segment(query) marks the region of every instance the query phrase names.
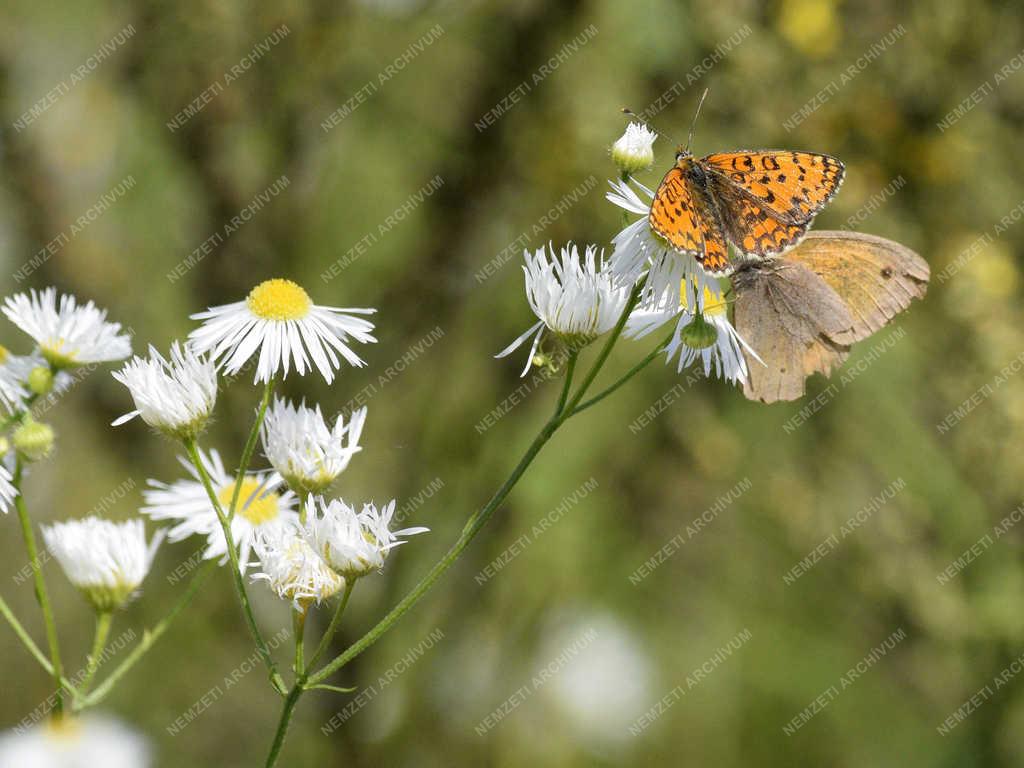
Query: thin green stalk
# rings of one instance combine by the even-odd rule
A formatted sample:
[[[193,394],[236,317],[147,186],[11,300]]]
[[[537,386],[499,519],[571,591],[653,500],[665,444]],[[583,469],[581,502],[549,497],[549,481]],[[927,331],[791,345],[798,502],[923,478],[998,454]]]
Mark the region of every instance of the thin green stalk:
[[[43,576],[42,569],[32,525],[27,513],[21,486],[23,467],[20,457],[17,461],[13,480],[13,484],[17,491],[15,505],[21,526],[23,537],[32,567],[35,586],[35,594],[43,613],[52,669],[51,673],[56,689],[56,697],[53,712],[54,720],[63,716],[63,671],[54,616]]]
[[[303,676],[305,668],[304,653],[304,640],[306,620],[308,613],[307,609],[293,609],[293,633],[295,641],[295,652],[293,670],[297,678]]]
[[[596,404],[614,392],[642,370],[660,354],[671,341],[674,336],[674,330],[642,360],[635,365],[617,381],[598,394],[579,405],[572,411],[572,415],[576,415]]]
[[[601,350],[594,364],[583,380],[576,392],[565,407],[565,412],[571,415],[607,360],[615,344],[621,335],[630,314],[640,300],[642,287],[639,283],[633,290],[622,313]]]
[[[48,674],[52,675],[53,668],[51,663],[35,643],[16,617],[4,599],[0,596],[0,612],[11,626],[17,636],[33,656]]]
[[[258,652],[267,668],[273,685],[283,695],[287,690],[283,680],[277,670],[268,646],[260,631],[250,604],[238,555],[231,530],[231,524],[226,516],[199,454],[195,439],[186,439],[184,445],[214,508],[224,536],[235,588],[250,632],[257,647]],[[268,384],[267,393],[270,389]]]
[[[87,659],[87,667],[85,676],[79,688],[80,695],[87,694],[95,674],[99,667],[101,658],[111,626],[113,614],[111,611],[98,611],[96,617],[96,624],[92,649]]]
[[[3,432],[12,426],[19,423],[31,412],[31,409],[40,396],[34,393],[24,400],[24,409],[10,415],[0,422],[0,432]]]
[[[93,692],[84,697],[75,709],[80,710],[98,704],[107,696],[118,682],[155,644],[170,627],[177,617],[191,601],[202,585],[217,566],[217,560],[212,560],[205,563],[194,575],[186,591],[172,607],[165,617],[158,622],[153,628],[145,631],[139,644],[134,647],[128,655],[96,688]]]
[[[227,515],[228,520],[232,519],[237,510],[240,493],[249,464],[259,437],[260,431],[272,394],[274,386],[274,378],[265,383],[263,394],[256,418],[251,429],[244,448],[236,479],[235,485]]]
[[[315,651],[309,660],[308,667],[311,668],[318,662],[322,655],[328,648],[339,626],[351,594],[354,588],[356,581],[355,579],[346,579],[346,583],[343,594],[340,600],[330,623]]]
[[[562,413],[570,391],[573,377],[578,356],[578,352],[574,349],[569,355],[562,389],[560,395],[556,408],[556,414]]]
[[[286,698],[272,745],[265,764],[266,768],[271,768],[275,765],[285,739],[295,707],[303,691],[304,680],[297,680]]]
[[[607,359],[612,347],[622,331],[629,315],[639,298],[639,289],[635,289],[624,309],[610,338],[587,375],[581,388],[567,404],[560,396],[557,411],[542,428],[509,476],[484,507],[470,516],[458,538],[445,554],[407,595],[380,621],[341,654],[316,673],[309,676],[309,683],[315,685],[323,682],[379,639],[411,608],[415,605],[442,575],[448,570],[501,504],[557,429],[568,419],[589,383],[595,378]],[[563,393],[567,396],[568,388],[563,385]]]

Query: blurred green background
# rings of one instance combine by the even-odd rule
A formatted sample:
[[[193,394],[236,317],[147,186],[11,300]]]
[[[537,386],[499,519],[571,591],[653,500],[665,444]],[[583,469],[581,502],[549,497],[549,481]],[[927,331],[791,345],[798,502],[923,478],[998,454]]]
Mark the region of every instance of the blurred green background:
[[[339,411],[369,392],[365,445],[337,486],[345,498],[414,501],[410,523],[431,527],[356,590],[336,651],[359,636],[431,565],[511,468],[554,404],[555,384],[538,383],[490,429],[481,422],[519,387],[520,358],[491,359],[532,321],[521,287],[520,250],[550,241],[609,242],[621,218],[603,196],[623,105],[648,112],[658,127],[683,138],[701,89],[711,87],[694,143],[696,153],[757,146],[827,151],[847,163],[847,182],[815,227],[853,226],[909,244],[932,264],[929,296],[851,354],[846,376],[812,380],[807,402],[763,407],[720,382],[690,382],[660,364],[560,432],[461,562],[391,634],[338,675],[337,684],[378,690],[337,730],[324,727],[354,697],[319,692],[302,700],[281,764],[369,766],[673,765],[1016,766],[1024,753],[1024,679],[993,683],[1024,650],[1024,582],[1020,530],[992,531],[1021,501],[1023,390],[1018,376],[992,382],[1024,349],[1020,270],[1024,97],[1024,8],[1000,2],[616,2],[138,2],[14,3],[0,7],[0,257],[6,293],[52,284],[98,303],[136,333],[136,351],[187,335],[191,312],[239,299],[260,279],[288,275],[325,305],[378,307],[378,344],[361,351],[370,363],[335,382],[289,378],[283,391]],[[159,766],[261,766],[280,707],[259,670],[246,675],[175,736],[171,725],[253,653],[224,571],[203,590],[184,618],[105,704],[155,742]],[[131,404],[105,367],[88,376],[48,414],[60,434],[57,457],[34,471],[27,496],[37,522],[81,516],[98,507],[116,519],[136,514],[146,478],[177,479],[176,447],[138,425],[108,427]],[[0,724],[12,728],[48,695],[47,680],[5,627],[0,633]],[[199,542],[163,547],[141,599],[119,616],[113,635],[155,623],[184,587],[172,574]],[[245,378],[225,388],[208,442],[236,462],[258,391]],[[0,540],[0,592],[42,639],[14,516]],[[81,662],[91,635],[89,613],[52,562],[46,568],[70,668]],[[268,635],[288,624],[288,609],[258,583],[252,591]],[[386,687],[378,678],[438,629],[444,636]],[[944,584],[936,577],[986,534],[994,543]],[[895,481],[905,487],[853,528],[842,526]],[[983,385],[992,391],[950,429],[936,426]],[[742,481],[749,487],[693,534],[692,522]],[[837,543],[798,580],[783,576],[831,536]],[[937,728],[986,685],[983,704],[943,734]],[[676,536],[677,550],[644,579],[629,577]],[[903,637],[852,681],[848,673],[888,637]],[[528,695],[492,728],[479,726],[525,685]],[[660,139],[650,185],[672,161],[672,141]],[[610,370],[625,370],[647,347],[619,347]],[[784,729],[821,695],[828,705],[799,728]],[[833,384],[820,409],[794,429],[802,407]],[[56,238],[55,253],[25,273],[24,264]],[[21,352],[27,344],[8,323],[0,341]],[[259,209],[227,236],[224,225],[251,204]],[[740,632],[750,636],[728,659],[717,652]],[[103,49],[102,59],[73,85],[71,75]],[[660,401],[668,406],[641,429],[637,420]],[[491,578],[479,575],[496,557],[503,565]],[[660,700],[663,714],[636,726]],[[939,127],[961,102],[972,107]],[[210,254],[187,261],[211,237]]]

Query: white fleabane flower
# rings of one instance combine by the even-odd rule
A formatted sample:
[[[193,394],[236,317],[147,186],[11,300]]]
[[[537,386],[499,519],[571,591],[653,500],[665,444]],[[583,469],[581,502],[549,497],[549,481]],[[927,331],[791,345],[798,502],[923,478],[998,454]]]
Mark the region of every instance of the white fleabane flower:
[[[365,363],[348,345],[349,336],[362,343],[375,342],[372,322],[356,316],[375,313],[375,309],[322,307],[314,304],[305,290],[291,280],[271,279],[256,286],[244,301],[212,308],[191,317],[205,322],[189,335],[190,343],[200,353],[212,351],[212,358],[224,365],[226,373],[233,376],[259,350],[255,382],[269,382],[281,369],[285,378],[293,365],[300,376],[316,367],[328,384],[333,381],[334,372],[340,368],[339,354],[349,365],[360,367]]]
[[[340,499],[328,501],[320,498],[318,508],[311,503],[309,518],[303,528],[303,535],[314,550],[337,573],[347,579],[357,579],[383,567],[386,556],[391,549],[405,542],[398,537],[420,534],[429,530],[423,527],[414,527],[392,532],[389,528],[395,507],[394,499],[378,511],[375,505],[366,503],[360,513]]]
[[[345,580],[329,567],[307,542],[295,525],[283,525],[258,532],[254,539],[254,548],[263,569],[252,578],[266,581],[279,597],[292,601],[297,609],[305,610],[312,601],[319,603],[335,594],[345,586]]]
[[[614,276],[606,267],[595,246],[586,246],[582,258],[576,245],[571,244],[562,248],[560,256],[542,247],[533,254],[524,251],[524,270],[527,299],[538,321],[495,357],[508,356],[532,335],[534,339],[522,376],[528,372],[545,329],[552,331],[572,346],[582,346],[613,328],[629,299],[630,288],[617,283]]]
[[[217,393],[217,370],[212,360],[199,356],[192,350],[173,342],[170,352],[170,360],[165,359],[152,345],[149,350],[149,359],[134,357],[119,371],[111,375],[128,388],[137,408],[113,422],[116,427],[139,415],[150,426],[170,436],[180,439],[194,438],[203,430],[215,405]]]
[[[154,520],[179,520],[168,532],[168,541],[175,542],[196,534],[207,538],[207,546],[203,554],[204,559],[220,559],[222,566],[229,558],[226,543],[216,512],[194,466],[183,456],[180,461],[193,479],[166,484],[152,479],[143,494],[146,505],[139,511]],[[242,483],[237,510],[230,523],[232,536],[239,551],[239,563],[243,571],[248,567],[255,534],[259,530],[299,520],[294,510],[295,496],[292,492],[279,493],[275,490],[284,482],[278,473],[264,473],[246,476]],[[235,486],[235,478],[227,473],[217,450],[211,450],[207,456],[201,449],[199,454],[224,513],[228,514]]]
[[[271,465],[278,471],[293,490],[304,492],[323,492],[344,471],[352,457],[362,449],[358,444],[367,414],[367,407],[354,411],[347,423],[341,414],[337,414],[333,427],[328,427],[319,407],[309,408],[304,405],[293,405],[282,399],[276,398],[267,410],[261,430],[264,452]]]
[[[648,199],[644,201],[631,186],[623,181],[612,181],[612,192],[605,194],[608,200],[629,213],[638,214],[641,218],[627,226],[613,238],[614,250],[609,262],[610,269],[625,283],[631,284],[644,277],[643,302],[657,305],[663,300],[673,307],[680,302],[680,285],[690,283],[698,285],[698,302],[705,287],[716,292],[718,283],[698,263],[692,255],[678,252],[652,230],[648,219],[654,192],[639,182],[634,181]]]
[[[743,349],[749,351],[754,358],[760,360],[756,353],[742,338],[729,321],[727,313],[727,303],[721,293],[705,287],[699,303],[702,309],[694,313],[689,307],[698,306],[695,287],[691,282],[689,288],[682,286],[680,304],[673,309],[663,301],[659,306],[641,308],[632,314],[626,327],[625,335],[635,338],[640,338],[654,331],[678,315],[675,331],[672,339],[665,350],[667,354],[666,363],[678,355],[677,371],[680,372],[700,359],[705,376],[714,375],[734,383],[745,381],[749,375]]]
[[[28,375],[32,369],[32,365],[27,367],[24,362],[31,359],[12,354],[7,348],[0,345],[0,403],[9,413],[13,413],[28,395],[25,386]]]
[[[6,298],[2,311],[16,325],[35,340],[43,357],[56,368],[71,368],[87,364],[116,361],[128,357],[131,352],[130,336],[121,333],[121,324],[106,322],[106,311],[96,307],[92,301],[80,306],[73,295],[62,295],[58,305],[56,289],[51,287],[39,292],[34,290]]]
[[[9,510],[18,493],[12,482],[13,478],[6,466],[0,463],[0,511],[6,514]]]
[[[613,161],[622,172],[631,174],[650,168],[654,161],[653,144],[658,135],[641,123],[631,122],[627,127],[623,135],[613,144],[611,152]]]
[[[0,766],[17,766],[21,768],[149,768],[152,764],[151,750],[146,740],[138,733],[117,720],[101,714],[87,714],[80,717],[64,717],[57,721],[49,719],[26,730],[16,729],[0,734]]]
[[[47,548],[60,564],[67,577],[98,611],[111,611],[121,606],[138,589],[148,572],[157,549],[164,537],[164,532],[158,532],[147,546],[143,520],[137,519],[116,523],[92,517],[44,526],[42,530]]]

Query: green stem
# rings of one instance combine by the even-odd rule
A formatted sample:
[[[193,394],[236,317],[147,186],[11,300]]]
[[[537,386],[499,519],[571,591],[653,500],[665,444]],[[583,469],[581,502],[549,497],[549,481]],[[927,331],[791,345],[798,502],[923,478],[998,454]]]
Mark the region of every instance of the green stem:
[[[100,665],[100,661],[112,622],[113,613],[109,611],[98,611],[96,617],[96,625],[92,650],[87,659],[87,665],[86,674],[78,690],[81,695],[87,694],[96,672]]]
[[[260,430],[270,401],[274,386],[274,378],[265,383],[263,394],[256,418],[251,429],[244,448],[236,479],[235,485],[226,519],[231,520],[236,512],[241,489],[244,482],[244,478],[259,438]]]
[[[601,350],[594,364],[583,380],[576,392],[565,407],[565,412],[571,415],[607,360],[615,344],[621,335],[630,314],[640,300],[642,285],[638,284],[633,290],[626,305],[610,335]]]
[[[354,588],[356,581],[355,579],[346,579],[346,583],[343,594],[330,623],[315,651],[309,660],[309,667],[314,667],[329,646],[339,626],[351,594]]]
[[[19,423],[31,412],[31,408],[39,398],[39,395],[33,393],[23,402],[24,410],[19,411],[10,415],[0,422],[0,432],[3,432],[12,426]]]
[[[110,692],[120,679],[138,662],[169,628],[177,617],[191,601],[201,586],[217,566],[217,562],[212,560],[205,563],[194,575],[186,591],[172,607],[168,614],[151,629],[145,631],[139,644],[135,646],[125,659],[87,696],[76,707],[77,711],[100,703]]]
[[[285,701],[272,745],[265,764],[266,768],[273,768],[283,745],[292,716],[296,705],[303,692],[304,680],[297,680],[294,686],[289,693]]]
[[[573,350],[569,355],[566,367],[564,382],[556,408],[556,414],[562,413],[570,391],[578,355],[577,351]]]
[[[674,336],[674,330],[642,360],[633,367],[617,381],[598,394],[579,405],[572,411],[572,415],[576,415],[596,404],[614,392],[642,370],[660,354],[671,341]]]
[[[21,525],[23,537],[33,571],[36,598],[42,610],[50,654],[53,681],[56,687],[56,698],[53,713],[55,719],[62,717],[64,705],[63,698],[63,671],[54,616],[42,572],[42,567],[31,522],[28,516],[24,501],[21,485],[23,470],[22,462],[18,458],[13,479],[13,484],[18,492],[14,502]]]
[[[470,516],[458,538],[445,554],[407,595],[381,620],[358,640],[322,669],[309,677],[309,682],[315,685],[324,681],[369,647],[384,634],[410,609],[414,606],[433,585],[452,565],[501,504],[554,433],[572,415],[572,411],[582,395],[580,390],[566,405],[570,383],[567,375],[567,384],[563,385],[564,397],[560,397],[557,411],[542,428],[509,476],[484,507]],[[606,360],[629,315],[639,298],[639,289],[635,289],[620,317],[613,334],[585,378],[583,389],[593,380]]]
[[[236,591],[250,632],[260,655],[268,670],[271,682],[278,691],[284,694],[287,690],[274,662],[267,644],[260,631],[250,604],[238,555],[231,530],[231,523],[226,516],[199,454],[195,439],[186,439],[184,444],[191,460],[197,471],[215,511],[225,539],[225,543]],[[270,391],[269,384],[266,393]],[[238,489],[236,485],[236,497]]]
[[[48,674],[53,675],[53,668],[51,663],[35,643],[16,617],[4,599],[0,596],[0,612],[11,626],[15,633],[28,650]]]
[[[304,640],[306,620],[309,611],[305,609],[293,609],[293,631],[295,642],[295,652],[293,670],[297,678],[303,676],[305,668],[304,655]]]

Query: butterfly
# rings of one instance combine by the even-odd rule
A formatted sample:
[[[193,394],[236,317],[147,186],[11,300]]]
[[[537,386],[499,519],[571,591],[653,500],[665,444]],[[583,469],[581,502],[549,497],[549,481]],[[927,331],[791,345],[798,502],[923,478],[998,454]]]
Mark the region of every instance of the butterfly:
[[[844,177],[845,168],[839,160],[824,154],[777,150],[740,151],[711,154],[699,159],[682,148],[676,153],[676,165],[666,173],[655,194],[649,215],[650,227],[676,250],[693,256],[707,272],[716,275],[730,274],[743,260],[770,258],[798,244],[806,234],[814,218],[835,195]],[[737,260],[729,255],[727,240],[746,258]]]
[[[686,146],[677,148],[675,165],[666,173],[656,191],[649,214],[651,229],[679,252],[692,255],[705,270],[714,275],[729,275],[739,264],[752,259],[766,259],[798,244],[806,234],[814,218],[837,193],[846,172],[842,161],[824,154],[781,150],[744,150],[711,154],[698,159],[689,152],[695,123],[706,94],[706,90],[698,105]],[[731,258],[727,243],[732,243],[743,258]]]
[[[915,299],[924,297],[930,275],[928,264],[915,252],[898,243],[877,236],[843,231],[819,231],[810,233],[802,244],[782,256],[763,262],[747,262],[732,275],[734,327],[760,358],[754,361],[747,352],[749,375],[743,390],[748,399],[772,402],[797,399],[805,393],[805,380],[814,373],[828,374],[847,358],[851,345],[877,332]]]

